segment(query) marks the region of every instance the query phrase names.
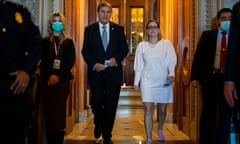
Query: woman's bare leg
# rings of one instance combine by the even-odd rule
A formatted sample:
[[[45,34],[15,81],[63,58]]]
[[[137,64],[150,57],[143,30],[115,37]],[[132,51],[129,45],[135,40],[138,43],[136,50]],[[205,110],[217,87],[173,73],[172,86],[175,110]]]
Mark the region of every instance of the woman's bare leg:
[[[163,129],[163,127],[166,117],[166,104],[164,103],[158,103],[157,106],[158,114],[159,124],[158,129],[161,130]]]
[[[158,116],[159,120],[158,123],[159,121],[158,132],[158,139],[161,140],[165,140],[165,138],[163,132],[163,128],[166,117],[166,108],[167,104],[159,103],[157,105],[157,110],[159,111],[159,115]]]
[[[148,102],[144,102],[144,118],[145,130],[147,138],[147,141],[151,141],[152,139],[152,135],[153,119],[154,107],[154,103]]]

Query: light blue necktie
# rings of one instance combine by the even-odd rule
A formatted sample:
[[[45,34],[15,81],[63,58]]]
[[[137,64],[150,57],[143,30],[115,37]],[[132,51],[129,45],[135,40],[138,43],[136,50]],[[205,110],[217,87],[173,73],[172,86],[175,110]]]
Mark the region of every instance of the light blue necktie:
[[[106,51],[108,43],[107,36],[106,26],[104,24],[103,26],[102,29],[103,27],[102,37],[102,41],[104,48],[105,52]]]

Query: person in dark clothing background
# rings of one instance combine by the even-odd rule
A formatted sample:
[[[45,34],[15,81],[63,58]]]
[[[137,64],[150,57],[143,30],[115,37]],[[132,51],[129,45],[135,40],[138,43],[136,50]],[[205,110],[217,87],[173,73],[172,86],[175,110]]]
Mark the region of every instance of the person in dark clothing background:
[[[32,22],[30,13],[24,6],[3,0],[0,0],[0,65],[0,111],[1,117],[0,121],[2,134],[0,135],[1,143],[8,144],[25,144],[25,134],[29,108],[28,110],[28,95],[25,93],[28,89],[28,85],[35,70],[37,66],[37,63],[40,57],[41,49],[41,36],[38,27]]]
[[[46,133],[47,141],[48,144],[63,144],[66,124],[66,102],[69,95],[70,89],[70,80],[73,79],[73,75],[71,71],[74,65],[75,59],[75,48],[73,40],[69,38],[66,32],[67,28],[64,15],[61,13],[55,13],[49,18],[48,27],[48,36],[43,39],[43,46],[41,59],[40,70],[41,71],[40,78],[40,96],[42,99],[42,103]]]
[[[234,107],[236,103],[235,103],[237,99],[239,99],[237,95],[238,95],[237,91],[239,87],[240,79],[239,71],[240,73],[239,61],[238,61],[240,57],[238,56],[239,52],[240,43],[239,39],[240,35],[240,2],[238,2],[234,5],[233,10],[233,15],[231,24],[230,28],[229,41],[227,53],[226,57],[225,72],[224,81],[225,79],[225,87],[224,85],[225,91],[225,98],[227,101],[230,107]]]
[[[215,140],[221,141],[222,137],[220,136],[226,135],[225,131],[221,129],[226,129],[229,124],[227,114],[231,113],[231,109],[227,105],[223,95],[223,75],[224,57],[223,55],[226,50],[226,44],[225,47],[221,47],[221,42],[227,42],[227,40],[229,29],[232,12],[231,8],[222,8],[217,14],[218,28],[216,29],[208,30],[203,32],[197,46],[197,49],[193,60],[190,79],[193,87],[195,88],[201,85],[202,104],[202,110],[200,120],[200,133],[199,144],[212,144],[219,143]],[[218,122],[217,121],[219,118],[219,126],[217,126]],[[217,112],[218,106],[219,108],[219,114]],[[221,39],[224,38],[224,40]]]
[[[233,111],[230,115],[232,119],[231,119],[235,126],[235,131],[239,134],[240,130],[240,118],[239,120],[240,106],[239,96],[240,88],[240,55],[239,57],[240,51],[240,4],[240,0],[233,5],[233,12],[231,24],[230,28],[228,44],[228,48],[226,56],[224,76],[224,95],[229,107],[231,107]],[[235,140],[231,138],[230,137],[230,141],[236,141],[236,138]],[[230,135],[230,130],[228,130],[228,135]],[[238,137],[238,142],[239,140],[239,136]]]
[[[128,53],[128,47],[127,45],[123,27],[109,21],[112,11],[112,7],[109,3],[105,2],[100,2],[97,9],[99,20],[100,21],[88,26],[85,30],[84,41],[82,50],[82,54],[88,66],[88,78],[92,94],[92,98],[91,103],[92,109],[94,116],[94,122],[95,126],[94,133],[95,138],[100,138],[101,134],[102,134],[104,140],[104,144],[110,144],[114,142],[111,139],[112,135],[112,131],[114,123],[119,96],[123,77],[122,62],[125,57]]]

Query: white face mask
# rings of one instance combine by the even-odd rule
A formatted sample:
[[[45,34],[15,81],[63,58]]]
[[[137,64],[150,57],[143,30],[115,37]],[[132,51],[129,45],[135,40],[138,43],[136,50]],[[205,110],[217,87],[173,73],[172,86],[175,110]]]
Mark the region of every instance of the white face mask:
[[[229,32],[230,26],[230,21],[222,21],[220,24],[220,28],[224,31]]]

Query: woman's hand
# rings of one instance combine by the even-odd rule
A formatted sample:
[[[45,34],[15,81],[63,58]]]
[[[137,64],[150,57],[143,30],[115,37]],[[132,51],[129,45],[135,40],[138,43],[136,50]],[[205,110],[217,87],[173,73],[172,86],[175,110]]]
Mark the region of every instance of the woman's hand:
[[[134,88],[137,92],[139,90],[139,86],[138,85],[134,85]]]
[[[173,76],[169,76],[168,75],[167,80],[174,81],[174,77]]]
[[[164,85],[164,87],[167,87],[173,84],[174,80],[174,77],[172,76],[168,76],[166,81]]]
[[[50,75],[48,81],[48,86],[54,85],[59,82],[60,79],[61,78],[54,74],[52,75]]]

